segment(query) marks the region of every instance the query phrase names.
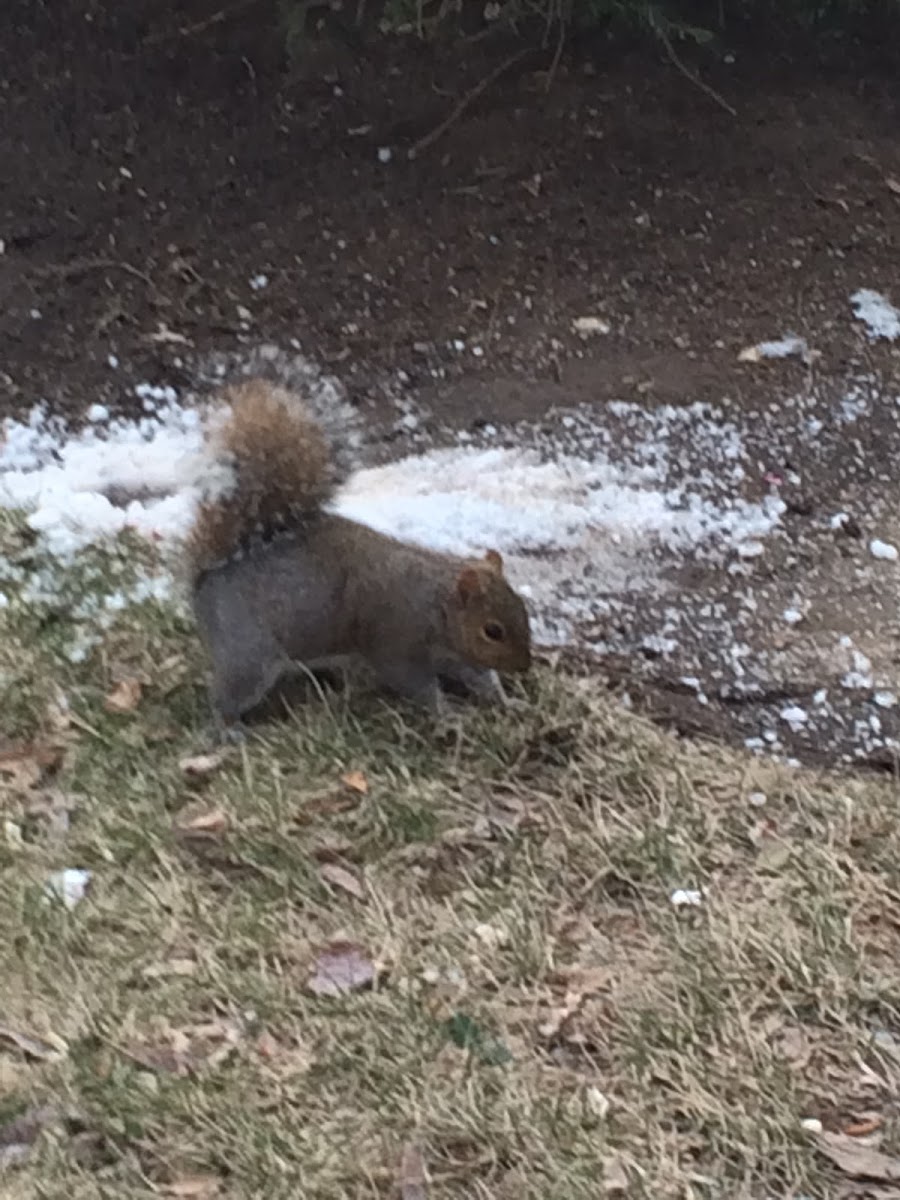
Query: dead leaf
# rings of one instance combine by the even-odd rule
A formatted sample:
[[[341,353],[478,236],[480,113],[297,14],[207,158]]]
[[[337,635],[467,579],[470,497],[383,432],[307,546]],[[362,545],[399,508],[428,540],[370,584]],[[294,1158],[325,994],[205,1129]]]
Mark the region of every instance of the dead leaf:
[[[893,177],[885,177],[885,183],[889,190],[900,197],[900,181]]]
[[[199,1175],[179,1179],[163,1186],[163,1195],[194,1200],[202,1200],[219,1195],[221,1187],[221,1178],[211,1175]]]
[[[120,714],[134,711],[140,702],[142,696],[143,686],[140,680],[132,677],[120,680],[104,699],[104,708],[107,712]]]
[[[621,1160],[617,1158],[611,1158],[604,1161],[602,1177],[604,1188],[604,1194],[614,1194],[629,1191],[629,1180],[627,1172]]]
[[[34,1142],[41,1130],[62,1116],[62,1110],[55,1104],[27,1110],[16,1118],[0,1127],[0,1147],[7,1147],[19,1144],[30,1144]]]
[[[323,880],[330,885],[344,891],[360,901],[365,900],[365,892],[362,884],[352,872],[336,863],[325,862],[320,869],[320,875]]]
[[[866,1137],[876,1132],[883,1124],[883,1117],[879,1114],[871,1114],[855,1122],[846,1125],[842,1131],[846,1136],[855,1138]]]
[[[376,976],[375,966],[365,948],[352,943],[342,941],[329,944],[320,950],[315,960],[315,969],[308,985],[314,995],[336,997],[372,986]]]
[[[314,1060],[309,1048],[298,1037],[294,1037],[285,1042],[280,1042],[270,1031],[262,1030],[255,1043],[256,1052],[265,1064],[266,1073],[275,1078],[284,1079],[295,1078],[309,1072]]]
[[[38,1108],[29,1109],[18,1117],[0,1127],[0,1173],[4,1168],[20,1164],[27,1159],[35,1142],[44,1129],[60,1120],[65,1114],[58,1105],[49,1105]]]
[[[546,1039],[553,1039],[562,1031],[564,1027],[581,1008],[588,997],[609,988],[610,974],[608,969],[603,967],[574,967],[554,973],[554,981],[566,983],[566,991],[562,1005],[551,1010],[547,1017],[539,1027],[539,1034]]]
[[[267,1030],[263,1030],[257,1039],[256,1044],[256,1048],[259,1055],[264,1058],[270,1060],[274,1059],[277,1055],[280,1049],[277,1039]]]
[[[225,832],[230,824],[228,814],[217,808],[196,813],[192,816],[183,816],[178,822],[179,831],[189,836],[202,837],[215,837]]]
[[[319,862],[328,863],[351,857],[355,849],[354,844],[350,839],[332,832],[328,832],[317,838],[316,843],[310,847],[309,854]]]
[[[78,801],[73,797],[55,788],[46,788],[28,795],[23,805],[25,818],[41,825],[43,834],[50,838],[60,838],[68,832],[70,825],[70,814],[78,808]]]
[[[900,1158],[886,1153],[858,1139],[842,1133],[821,1132],[816,1137],[816,1142],[821,1152],[841,1171],[852,1178],[880,1182],[900,1182]]]
[[[0,750],[0,773],[14,791],[26,792],[36,787],[47,774],[55,772],[61,764],[64,753],[63,746],[53,744],[39,745],[32,743],[23,743]]]
[[[221,751],[185,757],[180,760],[179,768],[184,775],[189,778],[204,778],[215,772],[225,760],[226,756],[225,751]]]
[[[368,782],[364,774],[360,770],[355,770],[341,775],[341,782],[348,788],[363,795],[368,794],[369,788]]]
[[[5,1044],[18,1050],[28,1059],[39,1061],[55,1061],[65,1056],[68,1050],[67,1044],[63,1039],[51,1034],[41,1038],[23,1032],[6,1025],[0,1025],[0,1044]]]
[[[403,1148],[397,1182],[401,1200],[425,1200],[428,1180],[423,1156],[419,1148],[409,1142]]]
[[[236,1023],[227,1021],[214,1021],[197,1024],[180,1029],[169,1029],[155,1042],[130,1045],[123,1050],[133,1061],[149,1070],[182,1076],[217,1067],[233,1054],[241,1039],[241,1030]]]
[[[71,728],[72,722],[71,713],[67,697],[61,691],[57,690],[55,697],[48,702],[45,712],[46,722],[55,733],[65,733]]]
[[[773,1047],[780,1057],[792,1065],[796,1069],[805,1067],[810,1060],[812,1049],[805,1031],[800,1026],[784,1025],[777,1032],[772,1040]]]

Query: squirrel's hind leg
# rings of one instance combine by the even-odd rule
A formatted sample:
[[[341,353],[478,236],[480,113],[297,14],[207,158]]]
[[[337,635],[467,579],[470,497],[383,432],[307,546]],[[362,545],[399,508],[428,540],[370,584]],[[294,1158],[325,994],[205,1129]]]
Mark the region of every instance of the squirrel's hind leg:
[[[291,671],[292,664],[280,651],[273,647],[270,653],[260,658],[244,656],[214,663],[210,692],[214,709],[223,727],[232,729],[240,726],[243,718],[259,705],[273,690],[281,678]]]

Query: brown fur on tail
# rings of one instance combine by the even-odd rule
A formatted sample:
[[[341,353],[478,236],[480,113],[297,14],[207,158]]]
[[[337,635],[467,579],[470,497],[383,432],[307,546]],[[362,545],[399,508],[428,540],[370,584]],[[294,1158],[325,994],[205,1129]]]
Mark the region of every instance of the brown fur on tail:
[[[325,430],[299,398],[287,390],[258,378],[226,387],[221,397],[226,406],[210,442],[210,466],[205,492],[200,501],[185,547],[190,571],[195,576],[228,560],[250,543],[302,525],[318,515],[342,481],[343,471],[338,468]]]

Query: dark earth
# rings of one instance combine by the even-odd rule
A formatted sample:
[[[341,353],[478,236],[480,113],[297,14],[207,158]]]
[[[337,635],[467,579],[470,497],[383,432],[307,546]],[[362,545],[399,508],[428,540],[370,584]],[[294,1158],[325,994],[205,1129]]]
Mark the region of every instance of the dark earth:
[[[672,52],[700,86],[653,39],[590,42],[530,51],[483,34],[440,49],[412,37],[374,38],[355,50],[318,45],[303,60],[289,57],[270,3],[129,4],[125,15],[86,3],[19,3],[11,4],[0,45],[2,186],[0,193],[0,417],[25,413],[40,399],[77,420],[95,399],[127,412],[138,381],[190,384],[191,357],[257,343],[297,344],[375,412],[400,387],[443,424],[461,428],[543,417],[553,406],[626,400],[648,405],[722,401],[746,416],[769,408],[774,389],[785,395],[814,388],[826,399],[860,371],[888,391],[900,377],[897,343],[868,343],[850,317],[848,295],[863,286],[900,300],[900,63],[888,47],[838,43],[781,53],[724,32],[710,48],[679,42]],[[788,597],[819,576],[820,628],[838,633],[875,588],[863,564],[870,511],[890,504],[900,429],[876,413],[856,435],[865,467],[849,469],[839,436],[809,449],[768,436],[766,468],[803,481],[785,489],[784,545],[762,565]],[[755,706],[715,699],[704,705],[676,680],[701,672],[630,653],[655,620],[637,605],[604,674],[654,715],[687,732],[743,739],[758,734],[765,708],[806,697],[822,681],[786,673]],[[806,337],[828,367],[815,374],[794,358],[761,367],[736,361],[741,348],[789,331]],[[848,758],[848,747],[795,730],[784,733],[785,752],[814,761]],[[876,630],[884,670],[900,662],[900,635],[893,611],[853,627]],[[849,502],[858,529],[839,544],[816,523]],[[612,336],[583,340],[571,321],[586,313],[609,320]],[[886,747],[855,758],[894,770],[894,753]],[[681,586],[729,590],[698,571]],[[442,130],[462,99],[483,82],[485,88]]]

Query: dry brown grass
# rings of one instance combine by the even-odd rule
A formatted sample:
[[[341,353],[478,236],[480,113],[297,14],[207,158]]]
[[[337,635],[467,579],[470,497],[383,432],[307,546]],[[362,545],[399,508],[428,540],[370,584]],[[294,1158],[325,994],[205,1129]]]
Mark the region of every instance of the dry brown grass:
[[[884,1153],[898,1150],[896,1106],[900,1076],[897,789],[891,785],[791,772],[713,747],[678,743],[567,678],[540,672],[529,685],[529,709],[507,717],[467,711],[458,730],[436,738],[423,721],[364,696],[311,704],[291,721],[270,726],[197,779],[178,764],[202,747],[205,706],[190,629],[162,609],[126,609],[87,662],[73,665],[63,652],[84,595],[116,569],[109,560],[71,584],[70,601],[24,609],[15,602],[0,612],[0,728],[3,841],[0,846],[0,1023],[53,1045],[27,1053],[0,1035],[0,1124],[48,1102],[68,1110],[35,1140],[22,1164],[0,1170],[0,1197],[135,1197],[172,1195],[430,1200],[578,1200],[616,1194],[638,1197],[818,1197],[866,1194],[829,1164],[805,1118],[838,1132],[868,1119]],[[375,971],[375,986],[331,998],[309,988],[322,948],[345,939]],[[70,912],[41,898],[47,875],[66,866],[93,871],[90,894]],[[707,888],[702,905],[678,911],[669,898],[674,888]],[[25,554],[17,530],[6,529],[6,553]],[[47,817],[71,804],[69,829]],[[417,1150],[428,1179],[416,1184]],[[104,706],[114,690],[125,712]]]

